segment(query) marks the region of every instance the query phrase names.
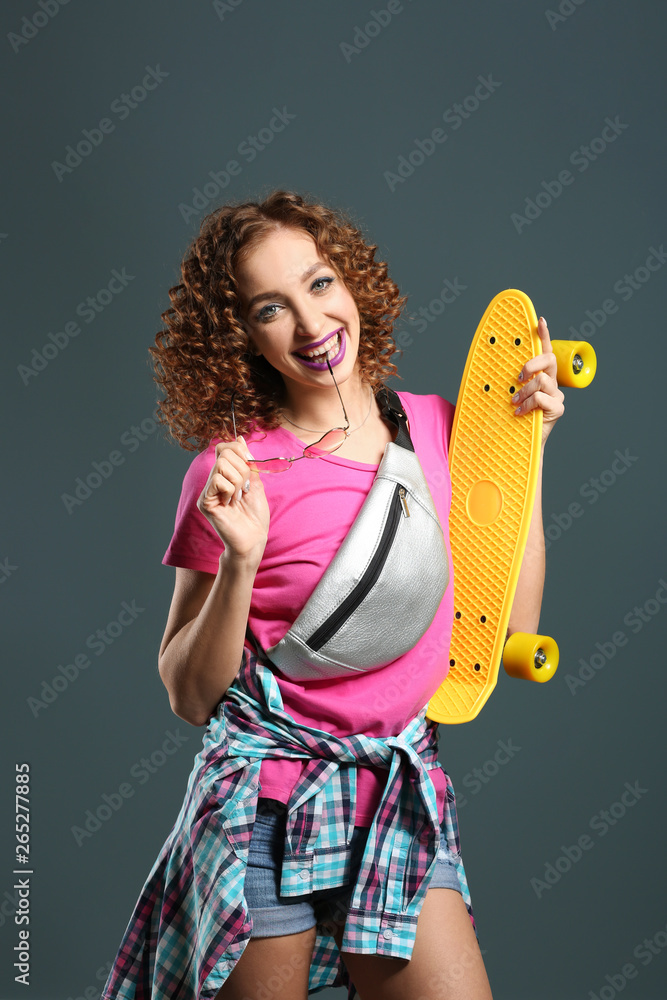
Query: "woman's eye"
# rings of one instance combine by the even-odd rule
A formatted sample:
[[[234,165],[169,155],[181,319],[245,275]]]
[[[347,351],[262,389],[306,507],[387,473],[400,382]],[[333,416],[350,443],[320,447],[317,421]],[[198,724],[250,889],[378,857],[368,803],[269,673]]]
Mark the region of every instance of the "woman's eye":
[[[268,313],[267,310],[277,308],[277,305],[273,304],[269,304],[261,309],[256,315],[256,319],[263,322],[272,317],[276,313]]]
[[[269,303],[260,310],[256,315],[256,320],[262,322],[270,321],[277,314],[269,310],[276,310],[280,308],[279,304],[273,303]],[[327,276],[315,279],[311,286],[311,290],[320,292],[324,291],[327,287],[335,281],[334,277]]]

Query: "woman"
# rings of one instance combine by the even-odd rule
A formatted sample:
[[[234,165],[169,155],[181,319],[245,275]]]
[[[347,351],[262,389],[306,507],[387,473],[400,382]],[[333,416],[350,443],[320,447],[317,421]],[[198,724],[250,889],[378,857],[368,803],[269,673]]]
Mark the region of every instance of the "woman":
[[[177,567],[174,593],[158,665],[174,713],[193,725],[208,726],[180,814],[144,888],[102,996],[108,1000],[155,997],[298,1000],[326,985],[347,985],[349,1000],[487,999],[492,996],[482,960],[459,847],[453,787],[437,758],[437,726],[424,720],[425,705],[446,675],[453,609],[453,572],[432,623],[413,648],[379,670],[305,681],[273,669],[267,651],[288,631],[358,515],[387,445],[397,436],[380,391],[394,368],[392,327],[406,301],[359,231],[339,213],[279,190],[261,202],[224,207],[207,217],[182,266],[182,282],[169,292],[173,306],[162,315],[168,326],[151,350],[166,397],[158,406],[174,437],[187,449],[201,448],[186,474],[173,538],[162,562]],[[412,441],[432,492],[451,561],[446,524],[450,499],[446,452],[454,407],[440,397],[399,393]],[[544,352],[526,364],[515,404],[517,417],[535,407],[543,409],[543,444],[564,408],[546,324],[541,317],[538,330]],[[536,631],[544,577],[540,484],[508,631]]]

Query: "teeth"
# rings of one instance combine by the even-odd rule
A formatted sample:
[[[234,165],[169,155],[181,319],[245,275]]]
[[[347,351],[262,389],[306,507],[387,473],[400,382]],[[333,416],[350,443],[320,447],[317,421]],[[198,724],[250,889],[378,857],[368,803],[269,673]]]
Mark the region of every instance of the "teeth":
[[[300,355],[311,360],[325,360],[326,355],[330,355],[329,360],[336,356],[340,347],[340,335],[337,333],[330,338],[325,343],[315,350],[308,352],[299,352]]]

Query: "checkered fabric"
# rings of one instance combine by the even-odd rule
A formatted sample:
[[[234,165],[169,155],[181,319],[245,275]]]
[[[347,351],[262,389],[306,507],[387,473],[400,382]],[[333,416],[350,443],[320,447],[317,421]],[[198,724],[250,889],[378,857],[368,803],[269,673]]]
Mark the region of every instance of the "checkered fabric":
[[[209,724],[189,778],[183,806],[139,896],[102,994],[103,1000],[213,1000],[250,940],[252,925],[244,894],[244,879],[257,804],[261,761],[266,757],[301,758],[308,762],[288,804],[281,891],[287,897],[342,885],[348,880],[344,854],[354,829],[357,765],[377,765],[389,770],[388,781],[369,832],[346,922],[342,948],[349,951],[410,959],[413,949],[418,916],[433,872],[442,838],[434,786],[427,772],[439,766],[437,724],[425,718],[427,704],[399,735],[380,739],[357,735],[339,738],[316,728],[298,726],[284,708],[278,684],[266,661],[245,647],[241,668]],[[359,998],[332,936],[319,924],[309,975],[309,994],[327,987],[347,987],[349,1000]],[[454,790],[448,774],[443,827],[472,925],[477,932],[460,849]]]

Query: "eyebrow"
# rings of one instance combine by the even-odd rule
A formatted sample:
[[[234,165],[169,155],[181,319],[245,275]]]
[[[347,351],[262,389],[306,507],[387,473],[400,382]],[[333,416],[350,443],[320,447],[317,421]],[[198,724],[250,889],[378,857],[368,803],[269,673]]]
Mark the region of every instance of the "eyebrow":
[[[277,297],[281,294],[278,292],[272,291],[258,294],[252,298],[248,304],[247,308],[248,312],[258,301]],[[314,272],[323,267],[330,266],[324,261],[319,261],[312,265],[302,274],[301,279],[302,282],[307,280]]]

